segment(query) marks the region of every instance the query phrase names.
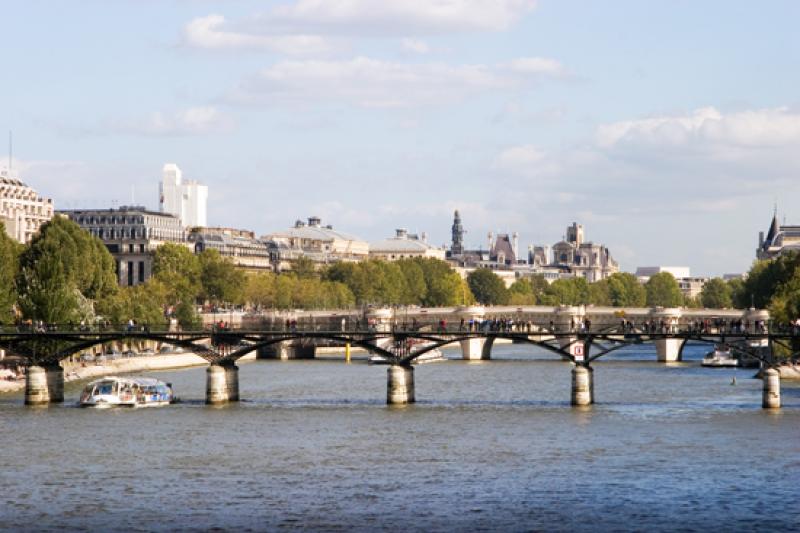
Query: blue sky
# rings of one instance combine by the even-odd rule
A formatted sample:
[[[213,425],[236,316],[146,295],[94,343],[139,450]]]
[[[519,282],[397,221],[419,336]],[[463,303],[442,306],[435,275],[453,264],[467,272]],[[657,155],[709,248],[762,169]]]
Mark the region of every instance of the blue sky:
[[[434,243],[448,242],[453,209],[460,208],[470,246],[484,245],[487,231],[520,233],[521,244],[553,244],[573,220],[585,225],[587,238],[607,244],[626,271],[642,265],[688,265],[696,275],[745,271],[753,260],[758,231],[766,229],[776,200],[781,218],[800,225],[800,157],[800,38],[796,29],[800,2],[465,0],[288,0],[277,2],[178,0],[140,1],[18,2],[5,6],[1,129],[14,130],[14,162],[22,179],[56,202],[56,208],[106,207],[137,202],[155,209],[161,166],[170,161],[210,187],[209,224],[248,228],[262,234],[288,227],[295,219],[318,215],[335,227],[373,241],[392,234],[397,227],[426,232]]]

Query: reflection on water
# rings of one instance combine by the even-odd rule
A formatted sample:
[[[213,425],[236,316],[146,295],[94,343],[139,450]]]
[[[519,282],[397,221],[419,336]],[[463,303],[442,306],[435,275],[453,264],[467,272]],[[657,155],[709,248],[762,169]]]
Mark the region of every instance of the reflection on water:
[[[172,382],[183,403],[158,409],[92,411],[74,408],[82,384],[67,384],[67,404],[43,409],[23,408],[21,395],[0,396],[0,429],[2,433],[0,523],[4,529],[205,529],[420,530],[658,530],[723,528],[728,531],[797,529],[800,522],[797,490],[800,472],[800,386],[783,382],[784,408],[775,413],[760,409],[761,381],[750,379],[752,370],[706,369],[698,365],[705,348],[687,348],[687,362],[668,366],[655,363],[655,354],[639,348],[595,362],[596,405],[578,410],[569,406],[570,365],[524,346],[496,346],[495,361],[472,363],[452,361],[416,367],[417,405],[401,408],[385,407],[386,367],[328,361],[258,362],[240,366],[242,403],[218,408],[204,405],[205,373],[203,368],[154,373],[155,377]]]

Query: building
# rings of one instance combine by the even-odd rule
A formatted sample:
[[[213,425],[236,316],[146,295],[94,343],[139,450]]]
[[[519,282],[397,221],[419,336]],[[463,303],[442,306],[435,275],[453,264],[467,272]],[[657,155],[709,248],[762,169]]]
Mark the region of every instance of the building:
[[[444,260],[446,255],[446,250],[443,248],[438,248],[429,244],[424,233],[421,237],[415,234],[410,234],[404,229],[397,229],[395,237],[389,238],[369,244],[369,257],[389,261],[418,257],[425,258],[432,258]]]
[[[756,254],[757,259],[762,260],[772,259],[788,251],[800,251],[800,226],[788,225],[779,225],[776,211],[771,222],[766,237],[763,232],[759,232],[759,242]]]
[[[645,284],[653,276],[660,273],[669,273],[674,277],[683,295],[687,297],[694,298],[700,295],[704,286],[708,279],[707,277],[691,276],[690,268],[685,266],[649,266],[647,267],[637,267],[635,274],[641,284]]]
[[[619,265],[612,257],[608,248],[603,245],[585,241],[583,226],[574,223],[567,228],[565,239],[553,245],[553,266],[567,268],[574,276],[584,277],[591,283],[605,278],[619,271]]]
[[[146,281],[152,276],[153,251],[164,243],[173,243],[188,245],[186,233],[179,219],[174,215],[146,210],[143,206],[124,206],[117,209],[66,210],[59,212],[102,241],[115,260],[118,283],[122,286],[134,286]]]
[[[2,170],[0,174],[0,221],[4,224],[6,233],[13,239],[21,243],[28,243],[44,223],[52,219],[54,213],[53,200],[43,198],[33,189],[21,181],[8,170]]]
[[[647,267],[637,267],[635,274],[641,281],[645,282],[653,275],[666,272],[671,274],[676,279],[691,277],[690,272],[690,267],[684,266],[649,266]]]
[[[299,219],[291,229],[262,236],[263,240],[270,241],[269,245],[275,270],[279,272],[291,268],[291,262],[303,256],[319,264],[324,264],[342,261],[361,261],[369,258],[369,243],[361,239],[333,229],[330,225],[323,226],[319,217],[309,217],[307,224]]]
[[[163,166],[163,177],[160,187],[160,212],[172,214],[179,218],[184,227],[206,227],[207,220],[208,187],[197,182],[183,179],[181,170],[176,164],[168,163]]]
[[[260,271],[272,270],[272,265],[269,242],[255,237],[254,232],[227,228],[198,228],[191,229],[188,235],[188,241],[194,245],[194,251],[198,254],[207,249],[216,249],[221,256],[229,258],[234,265],[242,269],[255,272]]]

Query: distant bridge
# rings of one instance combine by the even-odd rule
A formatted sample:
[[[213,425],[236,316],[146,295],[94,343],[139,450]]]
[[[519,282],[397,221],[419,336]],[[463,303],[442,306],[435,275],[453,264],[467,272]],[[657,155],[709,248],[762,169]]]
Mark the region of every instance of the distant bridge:
[[[593,404],[592,362],[625,346],[654,343],[659,361],[678,361],[687,342],[714,344],[727,343],[740,356],[753,358],[766,368],[772,367],[771,347],[774,343],[785,347],[795,357],[800,337],[793,332],[769,332],[768,315],[764,310],[717,310],[629,309],[568,307],[546,308],[534,306],[510,313],[509,309],[470,307],[452,309],[420,310],[398,321],[398,309],[371,309],[360,315],[346,315],[341,312],[296,314],[283,320],[250,321],[247,327],[213,327],[198,331],[169,331],[145,327],[83,328],[77,331],[63,328],[48,328],[43,331],[0,330],[0,348],[24,357],[30,365],[26,386],[26,404],[63,401],[63,372],[61,361],[93,347],[110,343],[129,343],[148,340],[178,346],[208,361],[207,384],[207,403],[221,403],[239,400],[237,360],[253,351],[261,358],[313,357],[315,346],[357,346],[386,358],[389,363],[387,402],[393,404],[414,402],[413,361],[429,351],[458,343],[466,360],[490,359],[493,345],[499,338],[537,346],[573,363],[572,400],[575,405]],[[775,370],[766,370],[764,406],[774,407],[779,401],[779,380],[774,379]],[[458,318],[448,321],[443,316]]]

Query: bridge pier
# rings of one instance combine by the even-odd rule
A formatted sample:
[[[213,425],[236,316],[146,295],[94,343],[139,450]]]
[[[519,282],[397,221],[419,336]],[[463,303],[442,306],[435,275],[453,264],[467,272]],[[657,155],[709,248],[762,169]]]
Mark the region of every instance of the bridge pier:
[[[484,354],[484,349],[487,339],[485,338],[468,338],[460,341],[462,352],[462,356],[463,360],[475,360],[490,359],[489,353]]]
[[[391,364],[387,370],[387,405],[401,405],[415,402],[414,375],[414,369],[410,366],[406,366]]]
[[[207,369],[207,379],[206,404],[215,405],[239,401],[239,396],[238,367],[234,364],[229,365],[211,364]]]
[[[277,359],[281,360],[300,359],[313,359],[315,356],[315,347],[312,345],[302,345],[298,344],[294,341],[283,341],[258,348],[256,354],[256,359]]]
[[[657,359],[658,362],[677,362],[681,360],[681,346],[684,342],[683,339],[675,338],[668,338],[664,339],[659,339],[654,341],[656,347]]]
[[[572,379],[571,402],[572,406],[586,406],[594,403],[593,368],[581,365],[576,365],[572,370]]]
[[[62,366],[43,367],[34,365],[28,368],[26,376],[25,401],[25,405],[40,405],[52,403],[59,403],[64,401],[64,372]]]
[[[763,382],[762,405],[763,408],[779,408],[781,404],[780,375],[778,371],[773,368],[768,368],[763,373]]]

